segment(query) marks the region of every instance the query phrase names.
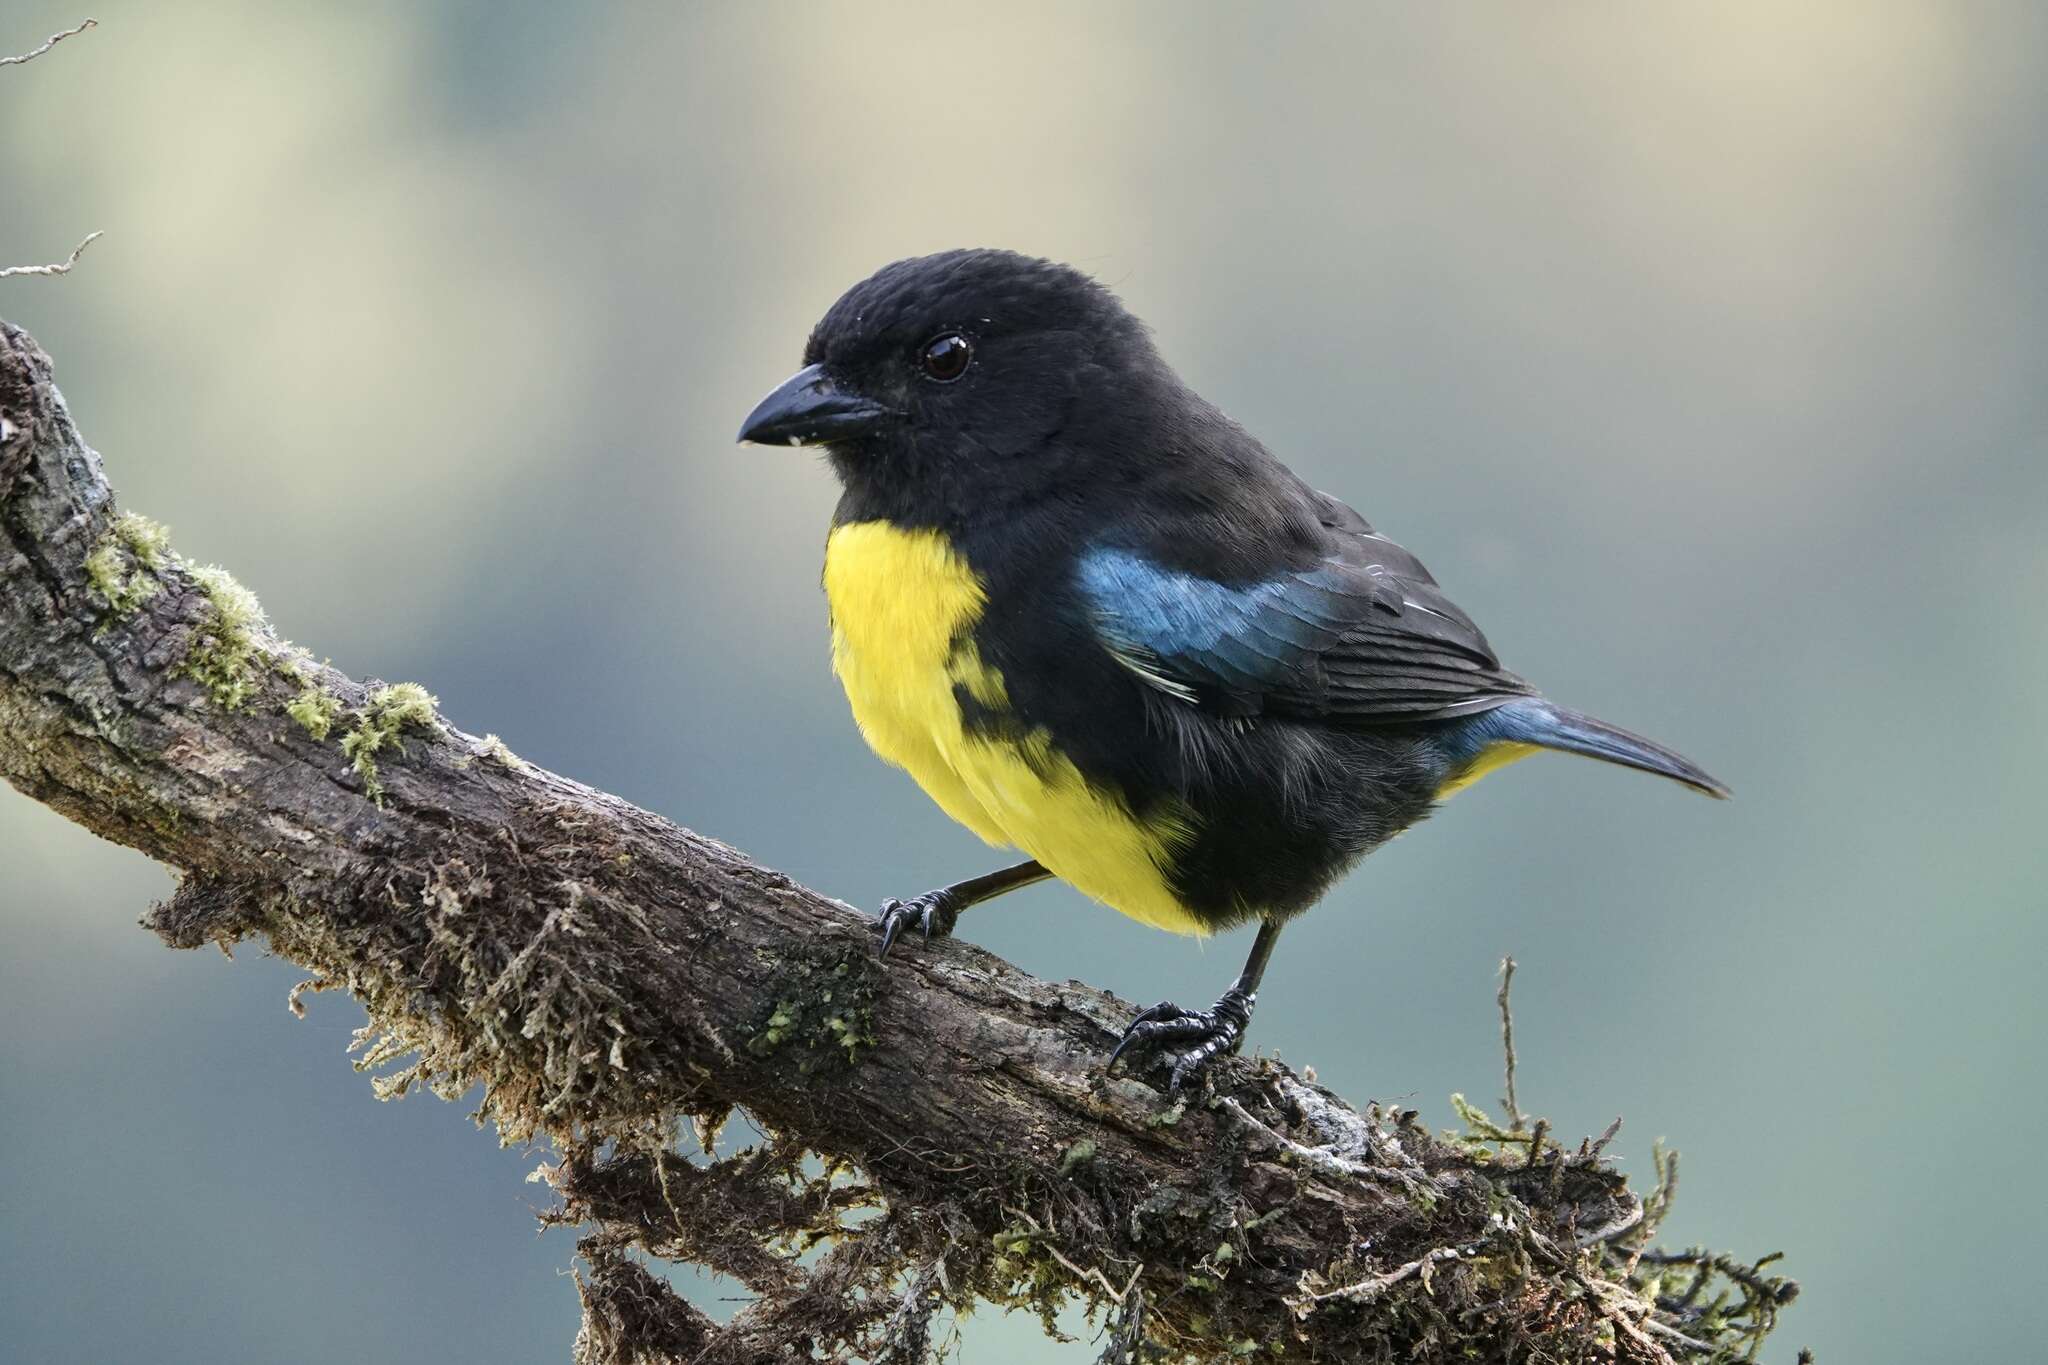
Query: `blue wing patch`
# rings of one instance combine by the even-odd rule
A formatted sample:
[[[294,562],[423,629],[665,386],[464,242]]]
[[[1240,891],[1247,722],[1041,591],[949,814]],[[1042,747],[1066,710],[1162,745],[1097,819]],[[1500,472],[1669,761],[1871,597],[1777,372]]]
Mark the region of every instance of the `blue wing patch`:
[[[1149,685],[1185,703],[1233,716],[1284,714],[1328,719],[1397,720],[1472,714],[1529,691],[1526,684],[1501,670],[1478,630],[1444,598],[1416,563],[1417,578],[1402,577],[1369,557],[1376,535],[1346,536],[1339,552],[1311,568],[1235,586],[1159,565],[1126,547],[1096,547],[1080,557],[1076,575],[1099,639],[1121,664]]]
[[[1102,636],[1140,676],[1179,664],[1198,663],[1218,680],[1253,690],[1281,681],[1343,637],[1347,618],[1314,575],[1296,575],[1239,588],[1152,565],[1129,550],[1097,549],[1082,558],[1079,575]],[[1191,691],[1184,682],[1174,680],[1174,689]]]

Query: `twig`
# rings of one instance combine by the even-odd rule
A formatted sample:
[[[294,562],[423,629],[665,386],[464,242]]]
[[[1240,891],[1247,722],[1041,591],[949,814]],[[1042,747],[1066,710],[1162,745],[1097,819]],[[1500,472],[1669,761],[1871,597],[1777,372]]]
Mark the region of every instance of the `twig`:
[[[1711,1355],[1713,1347],[1683,1334],[1648,1316],[1638,1319],[1610,1300],[1612,1296],[1625,1296],[1626,1289],[1603,1279],[1590,1279],[1575,1270],[1567,1277],[1584,1292],[1596,1313],[1613,1326],[1618,1335],[1625,1336],[1653,1361],[1666,1365],[1674,1365],[1671,1353],[1650,1339],[1645,1328],[1669,1339],[1674,1339],[1690,1350]]]
[[[1598,1138],[1593,1140],[1582,1149],[1585,1155],[1598,1158],[1622,1127],[1623,1120],[1621,1116],[1616,1116]]]
[[[1125,1294],[1143,1268],[1142,1263],[1134,1270],[1132,1279],[1121,1291],[1096,1267],[1082,1268],[1063,1255],[1057,1248],[1048,1242],[1043,1248],[1071,1273],[1082,1279],[1092,1278],[1102,1286],[1114,1302],[1120,1305],[1125,1301]]]
[[[21,276],[55,276],[67,274],[75,266],[86,247],[103,234],[95,230],[83,239],[64,262],[41,265],[0,268],[0,279]],[[74,28],[53,35],[39,47],[25,53],[0,59],[0,66],[24,64],[50,51],[57,43],[97,26],[97,19],[88,18]]]
[[[1648,1250],[1641,1253],[1639,1259],[1654,1265],[1688,1265],[1704,1270],[1716,1271],[1741,1286],[1756,1298],[1776,1304],[1789,1304],[1799,1293],[1797,1282],[1763,1274],[1762,1269],[1779,1259],[1780,1254],[1769,1255],[1753,1265],[1745,1265],[1724,1254],[1713,1253],[1703,1248],[1692,1247],[1678,1252]]]
[[[1374,1181],[1398,1186],[1414,1194],[1435,1194],[1435,1184],[1426,1173],[1415,1173],[1395,1167],[1374,1165],[1334,1154],[1326,1148],[1301,1143],[1278,1132],[1252,1115],[1237,1099],[1225,1097],[1220,1106],[1247,1125],[1275,1142],[1285,1156],[1298,1160],[1313,1170],[1335,1178]]]
[[[1678,1153],[1665,1147],[1660,1139],[1653,1145],[1652,1158],[1656,1182],[1646,1202],[1644,1242],[1659,1228],[1670,1210],[1678,1188],[1679,1172]]]
[[[59,42],[97,26],[97,19],[88,18],[72,29],[52,35],[46,42],[34,50],[15,56],[0,58],[0,66],[23,64],[45,54]]]
[[[1470,1248],[1450,1247],[1437,1248],[1384,1274],[1376,1276],[1333,1290],[1309,1295],[1308,1301],[1315,1304],[1341,1298],[1360,1304],[1368,1303],[1394,1286],[1440,1262],[1457,1259],[1469,1249],[1476,1249],[1480,1243],[1473,1243]]]
[[[1640,1326],[1650,1332],[1680,1344],[1690,1351],[1705,1355],[1712,1355],[1715,1349],[1712,1345],[1687,1335],[1653,1318],[1646,1318],[1641,1321]]]
[[[1505,956],[1501,963],[1501,983],[1497,998],[1501,1020],[1501,1027],[1505,1061],[1505,1111],[1511,1132],[1522,1132],[1526,1120],[1518,1104],[1516,1090],[1516,1054],[1514,1046],[1510,994],[1516,963],[1512,956]]]
[[[84,238],[63,262],[33,266],[17,266],[0,269],[0,278],[20,276],[57,276],[69,273],[89,245],[103,235],[103,231],[94,231]]]
[[[1053,1243],[1050,1231],[1026,1211],[1005,1205],[1004,1212],[1023,1221],[1029,1227],[1031,1235],[1056,1260],[1071,1273],[1082,1279],[1092,1278],[1101,1285],[1115,1303],[1124,1304],[1126,1294],[1144,1268],[1141,1262],[1134,1271],[1131,1280],[1122,1291],[1098,1268],[1091,1267],[1084,1269],[1063,1255]]]

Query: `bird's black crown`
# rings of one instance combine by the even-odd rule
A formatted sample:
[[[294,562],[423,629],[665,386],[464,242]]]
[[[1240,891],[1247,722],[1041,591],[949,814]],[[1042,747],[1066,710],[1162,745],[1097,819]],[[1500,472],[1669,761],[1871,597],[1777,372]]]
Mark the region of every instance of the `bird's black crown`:
[[[971,247],[896,261],[850,289],[832,306],[810,334],[803,363],[856,367],[886,348],[907,354],[946,329],[958,329],[977,342],[1047,332],[1143,342],[1145,329],[1106,288],[1081,271],[1057,262],[1000,249]]]

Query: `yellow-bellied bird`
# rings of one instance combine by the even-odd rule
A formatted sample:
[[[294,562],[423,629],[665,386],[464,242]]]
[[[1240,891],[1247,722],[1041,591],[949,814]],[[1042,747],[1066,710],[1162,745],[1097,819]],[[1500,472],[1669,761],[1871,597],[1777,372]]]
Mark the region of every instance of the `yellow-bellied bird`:
[[[813,330],[799,371],[746,417],[743,441],[823,446],[844,487],[827,544],[824,577],[832,618],[832,659],[862,733],[880,757],[907,770],[945,812],[992,844],[1020,849],[1030,861],[883,907],[882,951],[905,925],[944,934],[967,906],[1052,875],[1146,924],[1197,935],[1257,919],[1260,926],[1244,972],[1210,1009],[1162,1003],[1140,1013],[1119,1045],[1162,1049],[1176,1090],[1241,1039],[1281,924],[1313,903],[1349,866],[1481,775],[1542,748],[1576,753],[1666,776],[1714,797],[1723,785],[1676,752],[1550,702],[1501,665],[1486,639],[1415,558],[1338,500],[1309,487],[1167,367],[1142,324],[1094,280],[1059,264],[994,250],[963,250],[894,263],[848,291]]]

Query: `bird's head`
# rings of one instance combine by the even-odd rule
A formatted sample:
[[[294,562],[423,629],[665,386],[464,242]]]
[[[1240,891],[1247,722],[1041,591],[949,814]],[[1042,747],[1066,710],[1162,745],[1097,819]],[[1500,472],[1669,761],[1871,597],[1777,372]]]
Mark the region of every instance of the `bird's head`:
[[[848,490],[881,507],[940,518],[992,510],[1064,485],[1088,472],[1076,464],[1100,462],[1142,448],[1139,426],[1154,397],[1177,382],[1156,355],[1144,328],[1107,289],[1073,268],[1005,251],[977,248],[897,261],[852,288],[831,307],[809,337],[802,369],[763,399],[740,428],[741,441],[824,447]],[[1090,435],[1084,443],[1056,439],[1077,427]]]

